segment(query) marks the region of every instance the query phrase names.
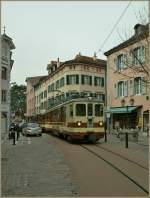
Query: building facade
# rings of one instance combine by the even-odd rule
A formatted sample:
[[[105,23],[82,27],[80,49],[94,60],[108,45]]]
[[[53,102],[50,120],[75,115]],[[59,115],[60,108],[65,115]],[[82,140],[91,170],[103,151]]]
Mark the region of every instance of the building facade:
[[[107,111],[111,128],[135,128],[139,127],[147,131],[149,122],[149,108],[150,104],[149,95],[149,24],[145,25],[137,24],[134,28],[135,32],[133,36],[119,45],[108,51],[104,53],[107,57]]]
[[[59,59],[56,61],[52,61],[47,65],[48,75],[41,79],[33,86],[35,101],[34,107],[36,116],[44,113],[50,108],[54,106],[72,98],[83,97],[94,97],[99,98],[103,103],[105,100],[105,77],[106,61],[97,58],[96,56],[92,57],[83,56],[79,53],[73,60],[66,61],[64,62],[60,62]],[[29,107],[28,101],[27,103],[27,113],[29,111]],[[27,91],[29,88],[28,79],[27,81]],[[27,102],[32,95],[27,96]],[[29,112],[27,116],[31,116]]]
[[[26,104],[27,109],[26,112],[26,116],[27,118],[31,118],[31,119],[35,116],[36,110],[35,108],[36,106],[37,101],[36,103],[35,91],[34,87],[40,80],[41,79],[47,76],[36,76],[34,77],[29,77],[26,79],[27,85],[26,97],[26,101],[27,105]]]
[[[7,131],[10,124],[10,86],[10,77],[11,71],[14,61],[13,59],[12,61],[12,50],[15,49],[15,46],[11,38],[6,35],[4,31],[4,33],[5,34],[1,35],[1,134],[3,139],[3,136]]]

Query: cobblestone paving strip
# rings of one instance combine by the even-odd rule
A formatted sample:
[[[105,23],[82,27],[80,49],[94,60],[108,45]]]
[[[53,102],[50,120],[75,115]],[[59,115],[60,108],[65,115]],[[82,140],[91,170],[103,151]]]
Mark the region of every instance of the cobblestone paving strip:
[[[48,142],[47,139],[49,136],[44,135],[41,137],[33,138],[21,137],[17,145],[13,146],[9,141],[5,145],[4,149],[6,149],[5,156],[8,160],[3,160],[2,163],[2,196],[19,196],[17,197],[26,196],[73,196],[77,194],[77,192],[71,180],[71,173],[69,168],[64,159],[64,157],[60,150],[56,148],[56,146]]]

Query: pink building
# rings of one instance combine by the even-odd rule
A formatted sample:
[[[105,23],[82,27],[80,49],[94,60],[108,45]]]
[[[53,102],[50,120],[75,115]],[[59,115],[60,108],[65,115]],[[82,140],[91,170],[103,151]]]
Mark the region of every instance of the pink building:
[[[110,114],[110,125],[112,129],[117,127],[122,128],[134,128],[139,127],[144,129],[148,129],[149,119],[149,108],[150,104],[149,97],[149,25],[144,25],[138,24],[134,26],[135,32],[133,36],[127,40],[110,50],[104,53],[107,57],[107,106],[108,118]]]

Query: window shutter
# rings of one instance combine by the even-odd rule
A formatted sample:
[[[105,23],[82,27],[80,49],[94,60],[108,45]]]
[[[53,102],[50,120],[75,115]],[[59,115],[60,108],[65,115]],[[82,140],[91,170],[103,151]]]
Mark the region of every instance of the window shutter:
[[[115,83],[114,86],[114,88],[115,98],[119,97],[118,96],[118,92],[117,85],[119,84]]]
[[[115,58],[114,61],[114,68],[116,72],[118,70],[117,63],[117,58]]]
[[[130,94],[131,96],[134,95],[134,80],[130,80]]]
[[[143,46],[141,46],[141,62],[144,63],[146,58],[145,55],[145,47]]]
[[[79,75],[76,75],[76,84],[79,84]]]
[[[67,74],[66,78],[67,82],[67,85],[69,85],[69,76]]]
[[[130,50],[127,57],[127,67],[132,67],[133,65],[133,59],[132,50]]]
[[[84,75],[81,75],[81,83],[84,84]]]
[[[123,68],[127,68],[128,62],[127,58],[127,54],[123,54]]]
[[[96,86],[97,85],[96,82],[96,77],[94,77],[94,85]]]
[[[101,81],[101,86],[104,87],[104,78],[102,76]]]
[[[128,81],[125,81],[124,84],[124,96],[128,96]]]
[[[90,76],[90,85],[92,85],[92,76]]]
[[[141,82],[142,94],[146,94],[147,92],[147,86],[146,79],[143,77],[141,77]]]

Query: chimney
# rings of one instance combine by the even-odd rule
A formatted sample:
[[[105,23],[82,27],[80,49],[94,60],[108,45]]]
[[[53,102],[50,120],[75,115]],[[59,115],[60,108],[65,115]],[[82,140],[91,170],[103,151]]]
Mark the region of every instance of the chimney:
[[[57,69],[60,65],[59,56],[57,59]]]
[[[135,34],[135,35],[139,35],[144,31],[145,27],[145,26],[141,24],[137,24],[134,26]]]
[[[94,52],[93,60],[96,60],[97,59],[96,52]]]

